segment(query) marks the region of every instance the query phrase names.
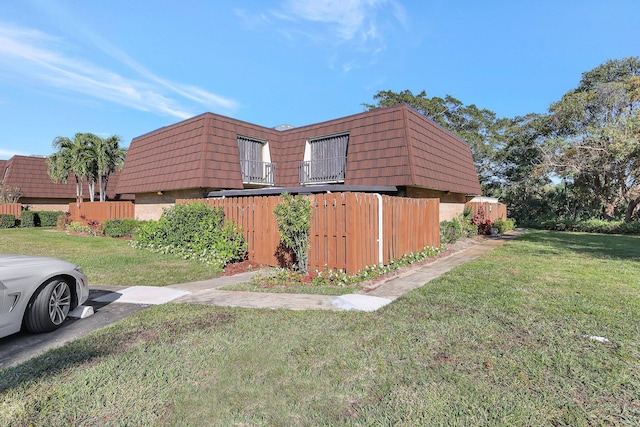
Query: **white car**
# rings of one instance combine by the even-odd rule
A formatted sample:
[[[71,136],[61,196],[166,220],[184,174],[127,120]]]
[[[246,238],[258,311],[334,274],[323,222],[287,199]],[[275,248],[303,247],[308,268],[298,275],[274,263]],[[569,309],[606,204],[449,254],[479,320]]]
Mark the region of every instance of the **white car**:
[[[64,322],[70,311],[82,304],[87,300],[89,293],[87,277],[83,273],[81,267],[69,262],[54,258],[23,255],[8,255],[0,254],[0,338],[18,332],[24,327],[27,331],[35,333],[52,331],[58,328]]]

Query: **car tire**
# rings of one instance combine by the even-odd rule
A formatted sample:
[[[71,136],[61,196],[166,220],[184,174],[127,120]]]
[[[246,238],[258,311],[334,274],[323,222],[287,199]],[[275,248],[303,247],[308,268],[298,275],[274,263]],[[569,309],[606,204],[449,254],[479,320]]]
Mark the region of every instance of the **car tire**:
[[[42,286],[33,300],[27,309],[24,320],[25,328],[30,332],[35,333],[48,332],[57,329],[65,320],[70,310],[71,304],[71,287],[65,279],[61,278],[53,278]]]

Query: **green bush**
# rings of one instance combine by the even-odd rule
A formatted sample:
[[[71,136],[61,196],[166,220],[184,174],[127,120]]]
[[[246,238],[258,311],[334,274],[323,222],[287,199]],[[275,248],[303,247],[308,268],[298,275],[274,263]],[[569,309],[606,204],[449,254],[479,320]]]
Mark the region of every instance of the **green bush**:
[[[627,234],[640,235],[640,222],[636,221],[632,222],[628,222],[630,223],[622,222],[618,227],[618,233],[623,234]]]
[[[295,197],[285,192],[282,195],[283,201],[277,205],[274,214],[276,218],[278,230],[282,243],[294,253],[297,260],[297,268],[300,273],[306,274],[308,270],[308,253],[310,246],[310,225],[312,208],[309,198],[302,196]]]
[[[450,221],[442,221],[440,224],[440,241],[441,245],[452,243],[463,237],[470,237],[478,234],[478,227],[473,223],[472,212],[471,208],[465,208],[462,214],[455,217]]]
[[[195,202],[196,203],[178,204],[169,209],[164,210],[160,220],[143,223],[137,230],[132,241],[134,247],[147,249],[157,253],[169,253],[187,259],[197,260],[211,265],[220,271],[226,264],[244,259],[246,249],[246,245],[241,229],[232,222],[225,223],[223,208],[214,208],[205,203]]]
[[[440,221],[440,241],[441,245],[455,242],[463,236],[463,226],[458,218],[454,218],[450,221]]]
[[[104,221],[103,226],[102,224],[103,231],[106,236],[114,238],[127,237],[131,238],[138,227],[140,226],[141,222],[135,219],[129,218],[124,219],[113,219]]]
[[[31,211],[25,210],[21,212],[20,227],[24,228],[28,228],[40,226],[40,220],[39,216],[36,211]]]
[[[73,232],[76,233],[89,234],[93,234],[93,232],[92,228],[87,225],[83,224],[82,222],[78,222],[74,221],[75,222],[72,222],[66,226],[67,231]]]
[[[38,211],[37,213],[40,219],[40,227],[56,227],[58,220],[58,218],[64,215],[64,212],[60,211]]]
[[[621,221],[608,221],[597,219],[591,219],[576,221],[560,218],[558,219],[551,219],[543,221],[538,225],[539,228],[557,231],[569,231],[608,234],[627,234],[640,235],[640,222],[635,221],[628,223]]]
[[[0,228],[12,228],[16,226],[16,220],[15,215],[9,214],[0,214]]]
[[[502,234],[507,231],[512,230],[515,228],[515,220],[511,219],[507,219],[499,218],[492,223],[492,227],[497,228],[499,234]]]
[[[21,213],[20,227],[24,228],[37,227],[56,227],[59,217],[63,216],[65,212],[59,211],[28,211],[26,210]]]

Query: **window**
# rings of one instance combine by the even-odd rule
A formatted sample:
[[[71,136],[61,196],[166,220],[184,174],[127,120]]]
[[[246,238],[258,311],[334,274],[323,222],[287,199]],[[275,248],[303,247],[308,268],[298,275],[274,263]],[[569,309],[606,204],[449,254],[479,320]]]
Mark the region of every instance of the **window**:
[[[274,185],[274,174],[275,166],[270,161],[270,155],[268,141],[242,136],[237,136],[240,158],[240,163],[243,183],[248,184]]]
[[[349,135],[345,133],[308,140],[305,150],[305,157],[300,167],[300,180],[301,184],[317,183],[331,183],[344,182],[346,167],[346,158]]]

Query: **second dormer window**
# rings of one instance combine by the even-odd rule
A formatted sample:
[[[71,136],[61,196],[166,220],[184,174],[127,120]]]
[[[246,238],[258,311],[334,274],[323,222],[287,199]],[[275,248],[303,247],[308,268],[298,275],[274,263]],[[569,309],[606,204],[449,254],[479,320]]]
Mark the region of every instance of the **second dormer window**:
[[[349,133],[343,133],[341,134],[331,135],[319,138],[315,138],[307,140],[304,160],[301,164],[300,169],[300,180],[301,184],[325,183],[337,183],[344,182],[346,169],[346,159]]]

